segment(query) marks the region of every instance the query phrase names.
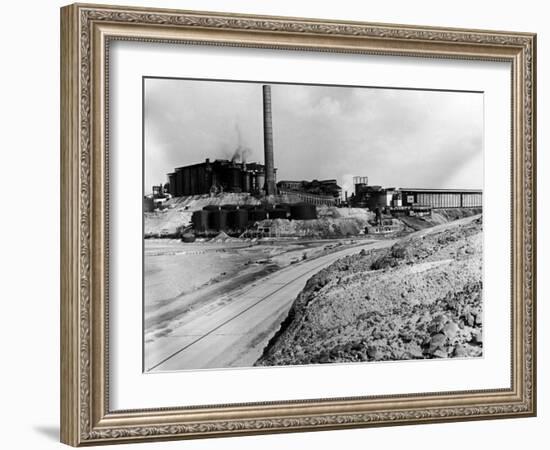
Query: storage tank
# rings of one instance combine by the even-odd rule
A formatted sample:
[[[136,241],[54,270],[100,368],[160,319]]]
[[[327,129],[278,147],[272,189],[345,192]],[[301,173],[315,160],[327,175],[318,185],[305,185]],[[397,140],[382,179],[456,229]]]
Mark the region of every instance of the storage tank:
[[[235,214],[234,214],[238,207],[237,205],[233,204],[227,204],[220,206],[222,210],[227,212],[227,219],[226,224],[229,229],[233,229],[235,226]]]
[[[287,209],[279,208],[276,208],[268,210],[270,220],[271,219],[286,219],[287,217],[288,211]]]
[[[230,227],[235,230],[241,230],[241,231],[246,229],[248,225],[248,219],[249,217],[248,210],[244,209],[235,209],[237,210],[230,211],[228,217],[228,222]]]
[[[155,210],[154,200],[152,196],[145,196],[143,200],[143,211],[146,212],[151,212]]]
[[[298,203],[291,206],[291,218],[297,220],[308,220],[317,219],[317,215],[316,206],[311,204],[303,203]]]
[[[198,232],[206,232],[208,228],[208,215],[209,215],[208,211],[202,210],[198,211],[195,211],[192,216],[192,221],[194,230]]]
[[[256,190],[259,192],[263,190],[264,189],[265,181],[265,174],[262,172],[258,172],[256,175]]]
[[[223,231],[227,229],[227,221],[228,211],[221,209],[216,211],[209,211],[209,224],[210,228],[216,231]]]
[[[251,221],[261,221],[266,219],[267,217],[267,213],[265,209],[254,209],[250,211],[249,212],[249,216]]]
[[[240,168],[236,167],[232,167],[230,170],[231,182],[231,190],[234,192],[241,192],[241,172]]]
[[[190,243],[195,242],[196,238],[194,234],[192,233],[186,233],[181,237],[181,241],[185,243]]]
[[[291,206],[291,204],[287,203],[281,203],[276,205],[276,208],[279,208],[284,209],[290,212]]]
[[[245,192],[250,192],[251,188],[250,177],[250,172],[243,170],[241,175],[242,183],[242,191]]]

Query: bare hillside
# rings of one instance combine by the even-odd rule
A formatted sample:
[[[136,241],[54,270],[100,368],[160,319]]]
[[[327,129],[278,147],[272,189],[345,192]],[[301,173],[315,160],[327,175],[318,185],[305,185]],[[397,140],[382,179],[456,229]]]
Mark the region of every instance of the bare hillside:
[[[482,222],[481,215],[414,233],[402,239],[389,249],[361,253],[341,259],[312,277],[298,296],[280,330],[270,342],[255,365],[290,365],[320,363],[459,357],[474,357],[482,355]]]

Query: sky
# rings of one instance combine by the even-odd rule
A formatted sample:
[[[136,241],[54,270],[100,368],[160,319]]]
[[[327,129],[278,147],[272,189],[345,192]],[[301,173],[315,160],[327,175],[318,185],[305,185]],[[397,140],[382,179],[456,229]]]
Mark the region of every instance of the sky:
[[[277,180],[337,179],[340,186],[351,193],[353,176],[367,176],[370,184],[388,187],[481,189],[483,185],[483,94],[459,92],[279,84],[271,84],[272,96],[274,153]],[[230,159],[236,153],[249,162],[263,162],[263,128],[262,83],[227,82],[147,78],[144,91],[144,191],[149,194],[152,185],[167,182],[167,175],[173,168],[217,158]]]

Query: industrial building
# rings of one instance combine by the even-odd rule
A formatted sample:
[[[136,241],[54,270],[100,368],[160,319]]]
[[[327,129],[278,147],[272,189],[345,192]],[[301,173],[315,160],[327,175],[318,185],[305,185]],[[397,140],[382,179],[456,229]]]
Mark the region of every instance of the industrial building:
[[[344,205],[368,209],[377,212],[384,211],[393,215],[414,213],[419,214],[430,214],[432,209],[445,208],[477,208],[482,206],[482,190],[476,190],[405,188],[374,186],[370,185],[366,176],[353,177],[354,191],[348,200],[347,192],[342,203],[342,190],[336,179],[318,180],[288,180],[276,181],[276,169],[274,165],[274,151],[272,117],[271,89],[269,85],[262,85],[263,111],[264,163],[239,161],[226,159],[216,159],[212,161],[208,158],[201,162],[176,168],[172,173],[168,174],[167,192],[174,197],[209,194],[217,194],[225,192],[238,193],[249,193],[260,197],[267,196],[264,208],[245,209],[236,207],[207,209],[195,213],[193,217],[194,230],[198,232],[228,230],[239,232],[252,224],[268,218],[282,218],[304,220],[317,218],[316,206],[340,206]],[[166,196],[164,191],[155,193],[149,209],[155,207],[155,199],[158,204]],[[282,201],[293,205],[281,205]]]
[[[169,193],[176,197],[192,195],[225,192],[244,192],[271,196],[276,194],[276,170],[274,166],[271,88],[268,84],[262,87],[263,100],[264,148],[264,165],[257,163],[238,162],[233,160],[216,160],[212,162],[207,158],[205,162],[177,168],[173,173],[168,174]]]
[[[341,199],[342,188],[337,183],[337,179],[328,179],[326,180],[314,180],[310,181],[304,180],[298,181],[282,180],[277,183],[277,188],[280,193],[302,193],[331,198],[337,202]]]
[[[248,163],[219,159],[212,161],[207,158],[204,162],[177,168],[173,173],[168,174],[169,186],[168,191],[173,197],[226,192],[247,193],[260,194],[265,187],[266,179],[266,167],[258,163]],[[277,170],[273,168],[274,175]]]
[[[374,186],[368,185],[366,177],[354,177],[355,186],[355,190],[350,199],[350,204],[356,207],[364,207],[372,210],[388,208],[427,208],[431,209],[452,208],[477,208],[482,207],[482,190],[468,189],[436,189],[414,188],[402,188]]]
[[[411,188],[400,188],[399,191],[401,198],[402,206],[411,206],[415,205],[424,206],[429,206],[434,209],[441,208],[475,208],[482,207],[482,190],[468,189],[433,189]]]

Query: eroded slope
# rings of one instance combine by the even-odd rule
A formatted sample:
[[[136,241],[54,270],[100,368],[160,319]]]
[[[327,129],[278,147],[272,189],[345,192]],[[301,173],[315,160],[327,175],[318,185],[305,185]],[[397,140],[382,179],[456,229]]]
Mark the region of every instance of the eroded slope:
[[[388,250],[372,251],[344,258],[312,277],[297,298],[279,333],[270,341],[257,365],[288,365],[320,363],[480,356],[482,351],[482,221],[480,217],[466,222],[460,221],[443,229],[424,230],[404,238]]]

